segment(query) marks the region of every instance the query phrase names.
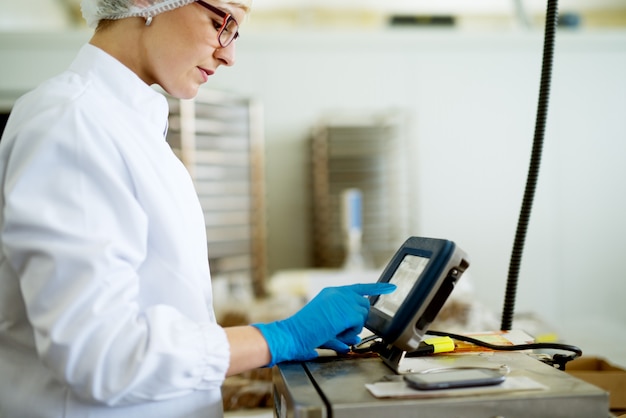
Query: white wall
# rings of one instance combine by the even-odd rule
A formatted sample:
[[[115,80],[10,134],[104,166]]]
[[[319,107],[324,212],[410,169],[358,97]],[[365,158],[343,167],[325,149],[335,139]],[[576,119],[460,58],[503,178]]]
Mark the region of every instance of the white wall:
[[[70,16],[65,8],[59,0],[30,0],[12,1],[4,0],[0,2],[0,31],[10,31],[27,29],[33,31],[42,31],[57,30],[69,27],[72,24]]]
[[[413,168],[413,234],[453,239],[468,252],[473,263],[469,271],[483,302],[500,312],[512,243],[522,196],[534,127],[542,46],[542,32],[487,33],[444,31],[323,33],[244,33],[238,44],[238,64],[232,68],[219,70],[207,87],[232,90],[258,98],[265,106],[266,126],[270,269],[305,268],[310,261],[310,196],[308,184],[308,139],[311,127],[323,112],[337,108],[369,109],[402,108],[412,115],[410,159]],[[625,335],[626,305],[622,301],[626,292],[626,277],[620,261],[626,250],[626,192],[624,184],[626,174],[626,33],[576,33],[558,32],[554,77],[543,162],[522,268],[518,296],[517,311],[534,311],[569,332],[593,335],[598,325],[615,325]],[[86,33],[66,35],[0,35],[0,90],[23,88],[62,69],[86,37]]]
[[[421,234],[454,237],[473,254],[475,275],[494,304],[499,298],[498,281],[505,273],[525,180],[534,125],[539,82],[542,41],[540,33],[483,34],[446,32],[396,33],[378,34],[255,34],[239,43],[239,64],[218,74],[212,85],[249,93],[265,103],[267,129],[272,251],[272,268],[296,267],[307,263],[308,244],[300,238],[308,235],[306,221],[308,206],[306,141],[310,128],[320,113],[333,108],[376,108],[397,107],[409,109],[414,116],[412,161],[416,169],[415,229]],[[626,177],[626,170],[620,161],[626,153],[626,106],[626,35],[559,33],[546,145],[536,205],[532,220],[524,270],[540,284],[560,271],[574,274],[567,265],[578,252],[576,244],[599,234],[611,243],[617,255],[626,247],[618,238],[626,229],[619,209],[626,209],[626,193],[618,193],[619,179]],[[595,246],[592,253],[606,263],[591,263],[594,269],[607,268],[606,249]],[[574,231],[586,234],[575,240]]]

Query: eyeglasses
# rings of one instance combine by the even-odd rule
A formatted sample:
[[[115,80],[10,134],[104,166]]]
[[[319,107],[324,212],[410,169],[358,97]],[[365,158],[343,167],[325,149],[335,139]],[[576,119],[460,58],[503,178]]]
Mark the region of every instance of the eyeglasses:
[[[225,12],[201,0],[196,0],[196,3],[211,11],[223,19],[223,23],[215,22],[215,28],[218,32],[218,41],[221,47],[226,48],[234,40],[239,37],[238,29],[239,27],[238,22],[233,18],[231,14]]]

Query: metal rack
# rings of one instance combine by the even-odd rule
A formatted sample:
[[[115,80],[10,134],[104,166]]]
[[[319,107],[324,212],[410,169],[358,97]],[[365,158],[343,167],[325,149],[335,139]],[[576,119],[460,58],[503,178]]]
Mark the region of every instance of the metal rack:
[[[314,266],[319,267],[340,267],[346,256],[346,251],[341,222],[341,193],[348,188],[358,188],[363,194],[362,216],[363,222],[362,240],[363,256],[375,267],[386,264],[401,243],[409,236],[407,171],[405,162],[406,150],[406,118],[404,114],[395,110],[378,112],[338,113],[322,118],[314,130],[312,141],[313,223],[314,239]]]
[[[264,146],[261,105],[254,101],[228,93],[210,90],[201,90],[194,100],[180,100],[167,96],[170,108],[169,125],[167,141],[190,172],[196,188],[204,214],[207,234],[208,256],[213,277],[225,276],[231,283],[245,281],[251,282],[253,294],[258,297],[265,294],[264,283],[267,268],[265,236]]]

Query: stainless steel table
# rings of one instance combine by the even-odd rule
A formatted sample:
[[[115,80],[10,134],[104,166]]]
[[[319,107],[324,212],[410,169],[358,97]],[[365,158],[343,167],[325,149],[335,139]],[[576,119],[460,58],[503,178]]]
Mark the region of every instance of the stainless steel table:
[[[495,364],[506,364],[510,369],[510,376],[527,376],[548,388],[544,390],[497,393],[460,397],[419,399],[395,398],[376,398],[366,389],[365,385],[393,377],[394,372],[377,357],[361,358],[326,358],[300,363],[286,363],[274,367],[273,374],[275,409],[274,415],[279,418],[361,418],[386,417],[401,418],[416,417],[435,418],[450,417],[479,418],[510,417],[589,418],[610,416],[608,394],[603,390],[571,376],[523,353],[499,353],[490,353],[489,361]],[[439,355],[430,360],[436,364],[462,366],[476,363],[476,354],[464,355],[455,354],[451,356]]]

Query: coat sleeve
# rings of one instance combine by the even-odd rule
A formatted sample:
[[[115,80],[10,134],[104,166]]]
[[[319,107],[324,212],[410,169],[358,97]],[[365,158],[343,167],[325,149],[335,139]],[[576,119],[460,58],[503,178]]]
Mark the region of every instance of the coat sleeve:
[[[68,118],[66,122],[58,115],[43,115],[38,123],[23,131],[13,145],[9,162],[5,168],[3,250],[19,278],[22,295],[29,319],[34,329],[36,347],[42,361],[80,398],[93,402],[115,405],[173,398],[196,390],[213,389],[221,385],[228,367],[229,349],[224,330],[212,321],[201,322],[188,318],[173,306],[158,304],[141,306],[142,280],[167,280],[167,277],[139,277],[138,271],[145,259],[150,231],[150,222],[134,195],[132,178],[118,149],[108,141],[90,140],[96,128],[80,118]]]

